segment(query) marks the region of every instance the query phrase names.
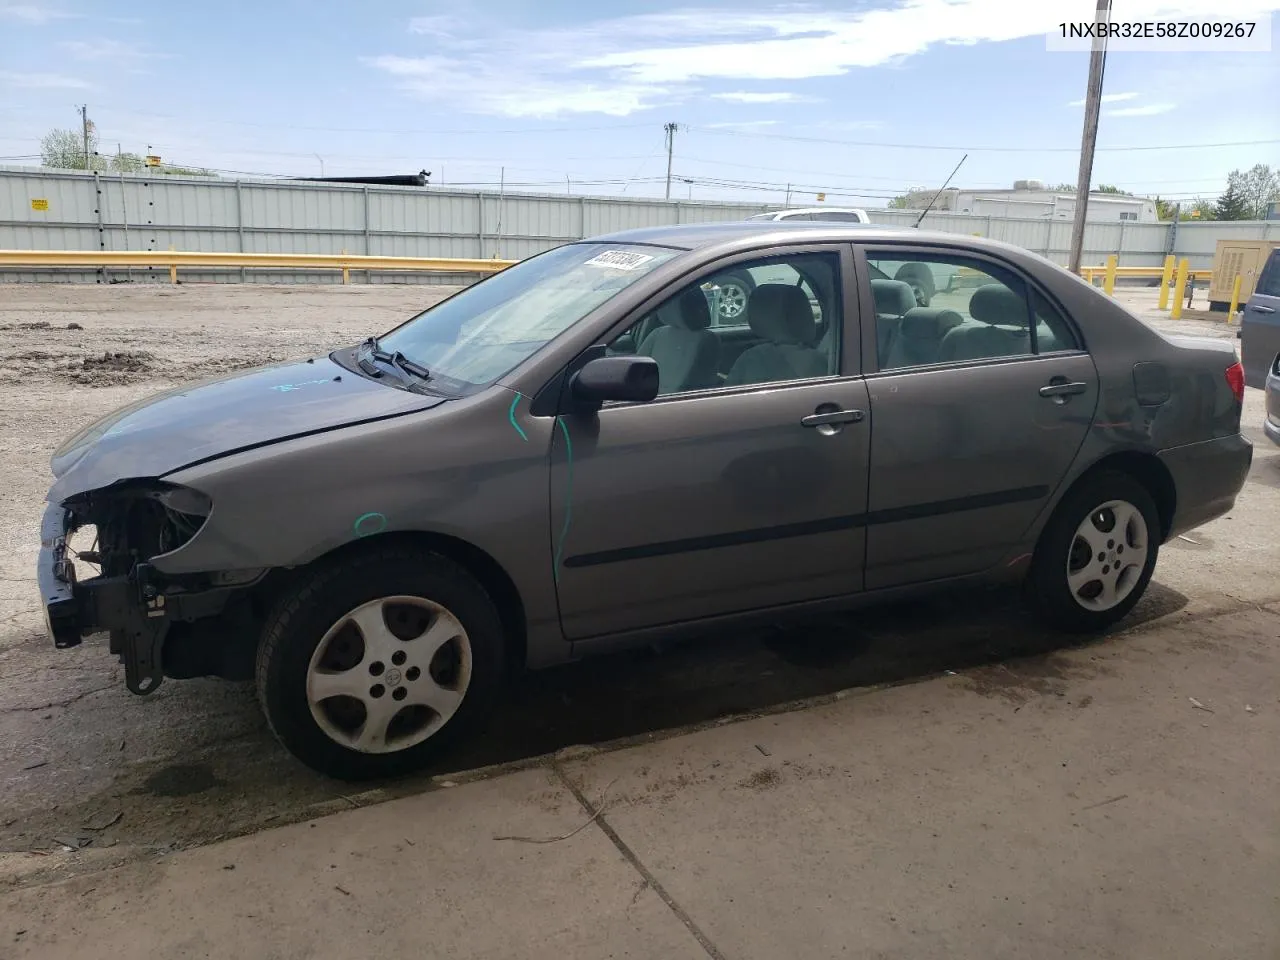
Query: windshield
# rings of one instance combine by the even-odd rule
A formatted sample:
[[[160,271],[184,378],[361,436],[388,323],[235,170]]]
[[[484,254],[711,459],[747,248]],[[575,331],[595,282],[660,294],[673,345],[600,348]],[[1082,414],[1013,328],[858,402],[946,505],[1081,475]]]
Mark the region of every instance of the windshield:
[[[462,390],[492,383],[606,301],[681,251],[627,244],[584,243],[566,245],[517,264],[465,290],[422,313],[380,339],[379,346],[389,352],[398,351],[430,370],[431,379],[447,389]]]

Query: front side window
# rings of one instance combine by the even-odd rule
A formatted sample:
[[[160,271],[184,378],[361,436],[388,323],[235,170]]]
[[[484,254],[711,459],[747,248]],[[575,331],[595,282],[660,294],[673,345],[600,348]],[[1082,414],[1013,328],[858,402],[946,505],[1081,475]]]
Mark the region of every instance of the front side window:
[[[1061,314],[1037,291],[1029,291],[1026,283],[1011,271],[980,260],[948,255],[919,256],[883,251],[867,251],[875,309],[879,368],[885,370],[942,363],[1024,356],[1079,348],[1073,332]]]
[[[430,370],[431,378],[444,389],[458,391],[494,382],[602,304],[681,252],[666,248],[624,244],[584,243],[566,245],[519,263],[430,308],[379,339],[382,349],[399,352]]]
[[[652,356],[659,364],[659,396],[722,387],[787,382],[839,373],[840,325],[839,259],[835,253],[774,257],[719,271],[681,289],[609,343],[610,353]]]

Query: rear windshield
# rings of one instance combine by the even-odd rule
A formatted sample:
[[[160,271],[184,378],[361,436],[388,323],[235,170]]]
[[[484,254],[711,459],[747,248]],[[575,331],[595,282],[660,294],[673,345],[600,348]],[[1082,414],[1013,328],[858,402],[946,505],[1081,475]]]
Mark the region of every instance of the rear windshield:
[[[448,391],[463,391],[494,382],[608,300],[681,251],[627,244],[582,243],[565,245],[519,263],[426,310],[380,339],[381,348],[399,352],[430,369],[435,385]]]

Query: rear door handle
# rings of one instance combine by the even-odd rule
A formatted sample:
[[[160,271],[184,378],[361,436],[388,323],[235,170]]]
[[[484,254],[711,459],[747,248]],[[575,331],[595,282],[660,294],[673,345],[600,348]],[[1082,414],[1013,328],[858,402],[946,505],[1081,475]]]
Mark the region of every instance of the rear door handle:
[[[1088,384],[1084,382],[1054,382],[1039,388],[1040,396],[1048,398],[1084,394],[1088,389]]]
[[[802,418],[801,425],[805,427],[816,427],[824,425],[861,422],[865,416],[865,412],[861,410],[838,410],[829,412],[811,414]]]

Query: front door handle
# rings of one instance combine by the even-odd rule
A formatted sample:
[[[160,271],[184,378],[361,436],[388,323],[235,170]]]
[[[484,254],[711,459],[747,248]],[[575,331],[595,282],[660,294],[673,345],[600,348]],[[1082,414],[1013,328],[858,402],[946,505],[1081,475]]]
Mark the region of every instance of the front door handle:
[[[812,414],[802,418],[801,423],[803,427],[815,427],[832,424],[853,423],[862,421],[866,415],[863,410],[839,410]]]
[[[1252,310],[1257,313],[1272,314],[1276,312],[1274,308],[1262,305],[1253,305]]]
[[[1082,394],[1088,390],[1088,384],[1084,382],[1069,382],[1056,377],[1053,382],[1038,389],[1040,396],[1048,398],[1063,397]]]

